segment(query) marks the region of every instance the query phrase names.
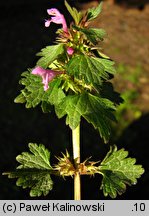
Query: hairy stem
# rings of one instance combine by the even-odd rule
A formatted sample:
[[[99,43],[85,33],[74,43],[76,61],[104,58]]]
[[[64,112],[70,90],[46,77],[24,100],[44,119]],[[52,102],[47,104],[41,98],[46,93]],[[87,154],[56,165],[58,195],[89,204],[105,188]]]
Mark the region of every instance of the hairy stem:
[[[72,134],[73,148],[73,158],[75,162],[76,168],[78,163],[79,165],[80,161],[80,124],[79,124],[76,129],[72,130]],[[80,174],[81,173],[77,172],[76,173],[74,176],[74,200],[81,200],[81,183]]]

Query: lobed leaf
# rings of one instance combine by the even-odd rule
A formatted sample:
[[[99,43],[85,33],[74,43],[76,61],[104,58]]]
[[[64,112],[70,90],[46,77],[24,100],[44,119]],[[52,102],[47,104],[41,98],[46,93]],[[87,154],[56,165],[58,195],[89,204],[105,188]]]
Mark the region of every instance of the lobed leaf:
[[[18,178],[17,182],[16,183],[17,186],[21,186],[24,188],[30,188],[30,196],[34,197],[43,195],[46,196],[53,187],[53,182],[50,175],[50,171],[52,171],[52,168],[49,161],[50,159],[50,153],[42,144],[36,145],[38,144],[29,143],[29,148],[30,152],[24,152],[20,155],[17,156],[16,159],[20,164],[14,172],[5,173],[3,174],[7,174],[9,178]]]
[[[77,95],[77,94],[75,95],[69,95],[66,97],[64,99],[57,107],[56,105],[56,113],[59,118],[64,117],[62,116],[67,115],[66,120],[66,124],[68,124],[69,125],[71,129],[75,129],[78,125],[79,124],[81,119],[81,115],[82,115],[86,112],[87,106],[85,106],[85,104],[87,101],[87,95],[85,94],[81,94]]]
[[[110,121],[116,121],[115,117],[113,113],[115,110],[116,109],[114,105],[110,100],[103,98],[98,97],[91,94],[88,94],[88,104],[87,102],[88,108],[88,112],[83,115],[83,116],[87,121],[93,125],[96,130],[97,128],[99,132],[105,143],[107,143],[109,139],[111,132],[111,128]]]
[[[50,46],[46,46],[48,47],[42,49],[41,52],[37,53],[37,56],[43,56],[37,61],[37,65],[41,67],[46,69],[51,63],[59,57],[59,55],[63,54],[64,52],[64,44],[60,44],[62,43],[59,44]]]
[[[104,80],[108,80],[109,78],[109,74],[113,74],[116,72],[114,66],[114,62],[110,60],[106,59],[101,59],[93,57],[91,57],[83,55],[77,55],[71,59],[67,65],[66,70],[69,75],[73,75],[76,78],[82,80],[87,84],[89,84],[95,87],[96,89],[96,85],[101,85]]]
[[[46,91],[44,91],[42,82],[41,77],[34,75],[29,72],[26,72],[22,74],[23,78],[20,80],[20,84],[24,85],[25,87],[22,91],[21,89],[21,93],[15,100],[16,103],[26,103],[26,108],[28,108],[35,107],[41,103],[42,110],[45,112],[49,112],[52,104],[53,105],[58,104],[65,96],[64,92],[63,91],[60,86],[61,85],[61,81],[60,77],[58,77],[52,80],[49,84],[49,89]]]
[[[105,30],[100,28],[101,29],[95,28],[82,28],[75,26],[73,26],[74,30],[75,28],[76,30],[81,32],[84,33],[87,38],[91,43],[96,44],[97,44],[97,43],[99,40],[102,41],[106,34]]]
[[[112,74],[115,74],[116,72],[114,65],[116,63],[114,61],[107,59],[100,58],[96,58],[96,60],[100,62],[104,67],[106,72],[108,72]]]
[[[97,84],[101,84],[103,79],[107,79],[107,74],[105,73],[104,66],[98,61],[94,58],[88,56],[82,55],[78,55],[74,57],[69,61],[69,62],[66,69],[67,73],[74,76],[76,78],[81,80],[83,79],[86,83],[87,84],[93,84],[91,85]]]
[[[84,94],[73,95],[69,95],[66,97],[64,99],[57,107],[56,105],[56,113],[59,118],[64,117],[62,116],[67,115],[66,120],[66,124],[68,124],[69,125],[71,129],[75,129],[78,125],[80,123],[81,117],[82,116],[83,117],[97,129],[99,130],[101,136],[104,140],[106,143],[109,138],[111,129],[110,124],[110,120],[114,121],[115,119],[113,113],[115,109],[115,107],[112,102],[107,99],[104,99],[93,95],[88,93],[82,93]]]
[[[133,185],[137,183],[137,178],[141,178],[140,177],[144,172],[144,170],[141,165],[135,165],[136,161],[136,159],[132,158],[128,158],[128,152],[123,149],[117,150],[116,146],[110,149],[110,150],[103,161],[101,163],[99,167],[100,174],[101,172],[103,176],[101,187],[105,196],[109,196],[108,195],[112,198],[116,198],[117,194],[121,195],[121,194],[125,192],[126,188],[126,185]]]
[[[21,165],[16,168],[21,169],[28,168],[45,169],[52,169],[49,162],[50,158],[50,152],[46,149],[44,145],[40,144],[38,145],[34,143],[29,143],[29,149],[31,153],[25,152],[24,152],[20,155],[17,156],[16,159]]]

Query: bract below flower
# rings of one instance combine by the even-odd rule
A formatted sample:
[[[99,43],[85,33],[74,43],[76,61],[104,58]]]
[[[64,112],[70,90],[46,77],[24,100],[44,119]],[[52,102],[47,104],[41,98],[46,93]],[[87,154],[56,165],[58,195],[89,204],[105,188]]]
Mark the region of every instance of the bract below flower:
[[[64,18],[63,14],[62,14],[55,8],[50,8],[52,9],[48,9],[47,12],[49,15],[52,15],[51,19],[46,20],[45,25],[45,27],[49,27],[51,23],[52,22],[58,24],[62,24],[62,25],[64,32],[68,32],[68,29],[65,18]]]
[[[49,87],[48,84],[54,77],[60,73],[60,72],[55,71],[47,69],[44,69],[38,66],[37,68],[36,66],[36,68],[32,70],[32,74],[38,75],[42,77],[42,82],[44,85],[44,89],[45,91],[48,90]]]

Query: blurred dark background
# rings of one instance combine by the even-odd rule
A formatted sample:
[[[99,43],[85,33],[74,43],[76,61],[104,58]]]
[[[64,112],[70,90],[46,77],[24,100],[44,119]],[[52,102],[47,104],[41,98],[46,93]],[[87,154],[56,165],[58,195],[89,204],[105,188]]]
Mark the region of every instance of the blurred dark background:
[[[18,84],[21,73],[30,67],[34,67],[37,60],[36,54],[42,48],[52,43],[55,37],[56,25],[52,24],[50,28],[44,28],[44,21],[48,16],[46,12],[46,8],[56,7],[70,20],[69,15],[64,6],[63,0],[32,0],[28,1],[22,0],[9,0],[0,2],[0,9],[1,13],[0,26],[1,32],[0,36],[1,56],[1,82],[0,89],[1,99],[0,108],[1,112],[0,135],[0,168],[1,172],[13,170],[17,165],[14,158],[23,151],[28,151],[27,145],[29,142],[42,143],[51,150],[52,163],[57,162],[53,155],[60,155],[66,149],[71,152],[71,133],[68,127],[65,126],[65,119],[58,120],[54,114],[42,114],[40,108],[25,110],[24,105],[16,104],[13,101],[18,94],[21,87]],[[117,133],[120,127],[115,127],[112,140],[120,147],[123,147],[130,151],[130,156],[137,158],[137,163],[141,163],[147,172],[138,180],[138,184],[132,187],[128,187],[125,194],[116,198],[119,199],[149,199],[149,158],[149,110],[148,63],[147,55],[148,53],[148,30],[149,12],[148,1],[138,1],[132,0],[128,1],[108,0],[104,1],[103,12],[100,19],[93,23],[97,27],[101,26],[105,28],[109,35],[103,44],[103,48],[117,63],[117,67],[120,73],[113,81],[118,91],[126,93],[135,90],[139,96],[133,100],[130,100],[130,103],[134,102],[136,108],[134,112],[130,114],[129,111],[133,105],[128,106],[127,102],[123,110],[125,114],[121,113],[121,134]],[[98,133],[89,125],[82,120],[81,133],[81,147],[82,161],[92,155],[93,160],[98,160],[103,158],[109,149],[109,145],[104,145],[101,140]],[[15,180],[11,180],[1,174],[0,179],[0,199],[30,199],[28,190],[24,190],[15,186]],[[63,179],[52,177],[54,181],[54,188],[47,197],[42,197],[38,199],[73,199],[73,181],[70,177],[64,181]],[[82,177],[82,199],[105,199],[100,190],[99,191],[101,178],[97,176],[96,178]],[[97,1],[68,1],[69,3],[83,10],[91,6],[97,6]],[[129,77],[126,77],[126,70]],[[127,122],[127,127],[123,126]]]

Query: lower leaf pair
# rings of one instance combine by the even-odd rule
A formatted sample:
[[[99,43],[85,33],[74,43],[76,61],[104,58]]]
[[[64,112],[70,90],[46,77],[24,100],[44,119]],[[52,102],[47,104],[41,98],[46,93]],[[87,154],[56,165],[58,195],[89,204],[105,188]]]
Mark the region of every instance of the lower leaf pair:
[[[14,172],[3,173],[4,175],[8,175],[9,178],[18,178],[16,185],[25,188],[30,188],[30,196],[34,197],[43,195],[46,196],[53,187],[53,182],[50,175],[59,175],[63,177],[69,176],[73,176],[77,171],[82,175],[88,175],[101,174],[103,177],[101,185],[101,189],[103,190],[104,196],[109,196],[114,199],[118,194],[120,195],[126,191],[126,185],[132,185],[136,183],[138,178],[145,172],[141,165],[136,165],[136,159],[128,157],[128,152],[123,149],[117,150],[117,146],[112,146],[103,161],[98,165],[96,165],[100,162],[94,162],[87,160],[82,163],[75,165],[75,161],[71,161],[68,152],[61,157],[58,157],[58,162],[53,168],[50,164],[50,153],[48,149],[46,149],[44,145],[40,144],[29,143],[29,148],[30,152],[24,152],[16,157],[16,159],[20,164]]]

